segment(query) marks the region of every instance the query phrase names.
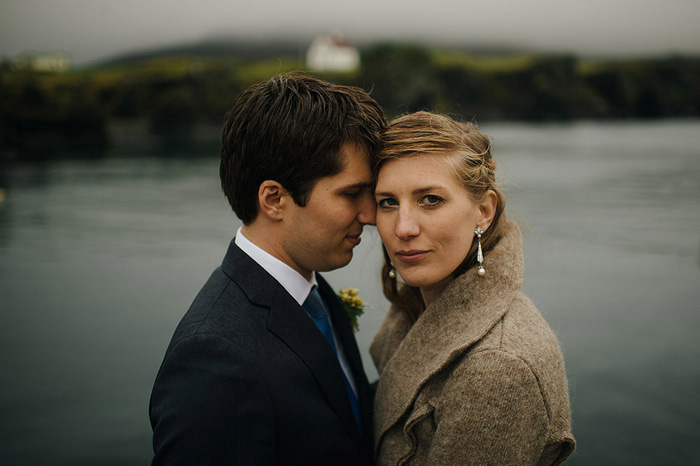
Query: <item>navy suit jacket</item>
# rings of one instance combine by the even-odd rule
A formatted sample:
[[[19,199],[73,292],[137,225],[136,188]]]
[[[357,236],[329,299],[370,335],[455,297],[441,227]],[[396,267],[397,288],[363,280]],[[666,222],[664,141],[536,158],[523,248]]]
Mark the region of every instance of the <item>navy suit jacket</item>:
[[[339,363],[333,350],[304,310],[279,283],[232,242],[221,266],[217,268],[197,296],[175,331],[154,384],[150,405],[150,418],[153,431],[154,465],[372,465],[371,442],[372,437],[370,389],[350,324],[341,304],[328,284],[318,275],[319,291],[327,305],[334,328],[347,357],[357,388],[363,427],[363,437],[359,432],[351,408]]]

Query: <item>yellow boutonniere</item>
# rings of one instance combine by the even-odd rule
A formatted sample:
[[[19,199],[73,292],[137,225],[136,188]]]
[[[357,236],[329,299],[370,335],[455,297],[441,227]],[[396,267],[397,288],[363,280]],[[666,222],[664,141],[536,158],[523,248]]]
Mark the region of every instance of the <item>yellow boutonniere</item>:
[[[339,290],[338,296],[343,305],[352,325],[354,332],[359,331],[358,317],[364,313],[364,304],[361,298],[358,298],[359,290],[352,288],[348,288]]]

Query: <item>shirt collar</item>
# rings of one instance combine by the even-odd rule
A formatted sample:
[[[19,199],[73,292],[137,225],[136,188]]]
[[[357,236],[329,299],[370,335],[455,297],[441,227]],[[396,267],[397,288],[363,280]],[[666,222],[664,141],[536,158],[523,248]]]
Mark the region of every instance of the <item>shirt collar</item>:
[[[295,270],[287,264],[270,254],[253,243],[243,235],[242,228],[239,228],[234,239],[236,245],[266,271],[302,306],[313,287],[317,287],[316,273],[312,274],[311,280],[307,280]]]

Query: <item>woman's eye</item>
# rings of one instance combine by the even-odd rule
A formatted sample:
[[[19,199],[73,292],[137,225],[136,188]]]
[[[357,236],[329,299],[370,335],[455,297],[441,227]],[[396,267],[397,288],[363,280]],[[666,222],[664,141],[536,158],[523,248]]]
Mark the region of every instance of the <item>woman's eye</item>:
[[[420,204],[423,205],[432,206],[440,204],[440,203],[444,200],[439,197],[434,195],[426,195],[420,200]]]
[[[393,207],[398,205],[398,203],[395,199],[389,198],[385,198],[377,201],[377,205],[382,208],[388,208]]]

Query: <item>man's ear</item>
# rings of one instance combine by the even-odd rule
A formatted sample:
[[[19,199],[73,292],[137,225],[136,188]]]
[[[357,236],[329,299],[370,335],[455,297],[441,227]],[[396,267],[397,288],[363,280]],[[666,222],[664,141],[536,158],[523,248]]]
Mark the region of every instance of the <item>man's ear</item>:
[[[284,210],[289,194],[282,186],[279,182],[272,180],[265,180],[260,185],[258,191],[258,202],[261,216],[262,214],[269,219],[275,221],[283,219]]]
[[[479,202],[479,209],[481,214],[480,219],[477,225],[482,228],[482,230],[486,231],[493,221],[497,209],[498,197],[493,190],[487,190]]]

